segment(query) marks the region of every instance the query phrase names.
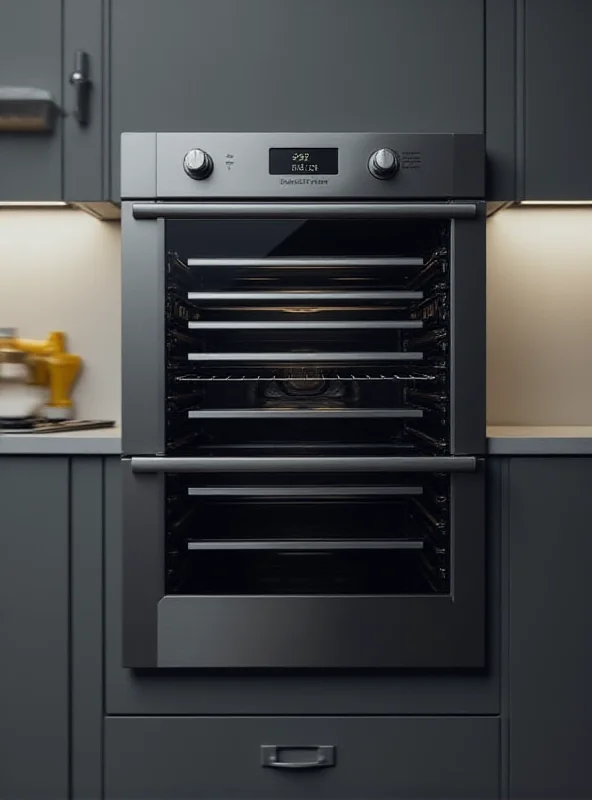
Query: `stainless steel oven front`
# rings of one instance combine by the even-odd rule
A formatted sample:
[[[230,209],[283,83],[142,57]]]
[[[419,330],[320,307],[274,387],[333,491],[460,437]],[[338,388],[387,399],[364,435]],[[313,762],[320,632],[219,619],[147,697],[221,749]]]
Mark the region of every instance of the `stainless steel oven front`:
[[[128,134],[122,141],[123,296],[124,666],[195,668],[471,668],[485,665],[485,349],[484,142],[480,136],[386,134]]]

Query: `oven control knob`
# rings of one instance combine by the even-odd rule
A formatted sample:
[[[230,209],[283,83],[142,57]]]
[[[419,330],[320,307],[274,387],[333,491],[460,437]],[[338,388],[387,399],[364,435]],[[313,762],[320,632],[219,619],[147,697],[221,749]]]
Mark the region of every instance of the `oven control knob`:
[[[399,169],[400,165],[399,155],[393,150],[386,148],[381,148],[373,153],[369,160],[368,167],[370,172],[375,178],[384,180],[392,178]]]
[[[210,176],[214,167],[213,161],[209,154],[200,149],[191,149],[185,156],[183,162],[183,166],[186,173],[192,178],[196,180],[204,180]]]

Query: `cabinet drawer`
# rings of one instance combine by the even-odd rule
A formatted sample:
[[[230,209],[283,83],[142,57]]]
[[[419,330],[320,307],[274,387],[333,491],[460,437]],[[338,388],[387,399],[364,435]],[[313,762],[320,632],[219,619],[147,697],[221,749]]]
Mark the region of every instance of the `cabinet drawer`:
[[[374,798],[455,798],[491,798],[499,796],[499,720],[494,717],[199,717],[111,717],[106,719],[105,740],[105,800],[170,800],[284,798],[291,800]],[[262,764],[270,755],[278,757],[276,766]]]

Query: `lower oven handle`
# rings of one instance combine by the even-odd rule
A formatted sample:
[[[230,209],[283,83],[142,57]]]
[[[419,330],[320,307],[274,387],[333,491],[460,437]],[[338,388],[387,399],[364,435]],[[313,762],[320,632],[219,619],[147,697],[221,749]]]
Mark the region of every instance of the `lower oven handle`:
[[[136,473],[263,472],[436,472],[450,473],[467,472],[475,472],[477,468],[477,458],[472,456],[429,457],[259,457],[147,457],[131,457],[131,470]]]

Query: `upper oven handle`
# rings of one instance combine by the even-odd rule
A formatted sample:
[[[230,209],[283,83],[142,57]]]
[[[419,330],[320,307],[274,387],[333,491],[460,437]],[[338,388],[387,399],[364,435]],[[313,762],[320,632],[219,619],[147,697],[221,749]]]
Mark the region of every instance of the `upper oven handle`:
[[[384,202],[380,203],[326,202],[218,202],[183,203],[154,202],[156,203],[134,203],[132,208],[134,218],[139,219],[175,218],[180,219],[217,219],[264,218],[283,219],[288,218],[301,219],[305,218],[326,219],[401,219],[415,218],[470,219],[478,216],[478,207],[476,203],[460,202],[406,203]]]
[[[445,473],[468,472],[475,472],[477,468],[477,459],[471,456],[441,457],[389,457],[383,456],[355,457],[155,457],[131,457],[131,470],[136,473],[187,473],[210,472],[344,472],[441,472]]]

